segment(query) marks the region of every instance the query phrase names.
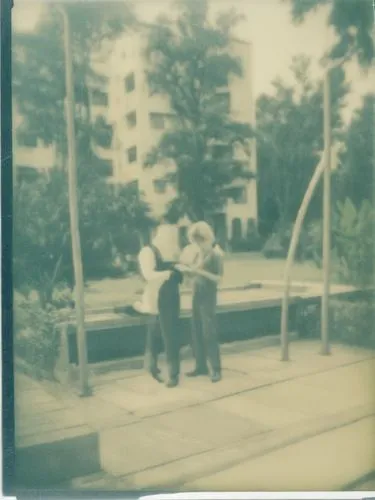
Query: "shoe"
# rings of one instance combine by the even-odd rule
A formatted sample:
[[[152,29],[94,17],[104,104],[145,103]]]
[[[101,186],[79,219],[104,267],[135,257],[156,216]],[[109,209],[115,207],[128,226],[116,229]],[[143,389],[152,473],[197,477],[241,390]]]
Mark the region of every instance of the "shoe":
[[[211,377],[211,379],[212,383],[216,383],[220,381],[221,379],[221,374],[218,372],[214,372]]]
[[[150,372],[153,379],[154,378],[157,382],[161,383],[165,382],[164,381],[160,374],[160,370],[158,369],[157,369]]]
[[[179,381],[177,377],[169,379],[167,383],[166,382],[166,387],[169,388],[173,388],[177,386],[179,382]]]
[[[194,370],[186,373],[187,378],[188,377],[193,377],[204,376],[208,375],[208,371],[209,370],[203,369],[204,370],[196,369]]]

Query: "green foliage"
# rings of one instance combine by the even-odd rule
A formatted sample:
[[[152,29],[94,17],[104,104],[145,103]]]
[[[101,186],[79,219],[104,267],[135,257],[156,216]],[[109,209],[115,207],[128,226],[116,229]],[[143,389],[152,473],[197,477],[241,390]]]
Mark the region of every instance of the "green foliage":
[[[283,244],[282,238],[282,234],[277,231],[270,236],[267,240],[262,250],[264,256],[269,259],[284,259],[287,254],[287,250]]]
[[[374,94],[367,94],[363,99],[362,107],[355,112],[345,137],[345,150],[340,160],[340,167],[335,180],[338,186],[338,195],[340,199],[350,198],[358,208],[364,199],[373,202],[374,190],[374,139],[373,135],[374,123],[374,110],[375,98]]]
[[[320,7],[325,5],[329,6],[329,23],[334,29],[337,36],[337,40],[328,55],[332,58],[338,58],[355,53],[360,64],[365,68],[370,67],[374,56],[374,47],[372,34],[374,19],[372,0],[290,0],[292,7],[292,15],[295,21],[299,22],[303,21],[308,13],[313,11]]]
[[[278,231],[278,227],[289,227],[294,221],[308,185],[319,161],[323,145],[322,85],[320,81],[313,81],[310,72],[310,60],[304,56],[298,56],[293,59],[291,69],[294,81],[291,85],[276,80],[273,85],[273,95],[261,95],[257,102],[257,120],[258,182],[260,227],[261,235],[267,237],[272,232]],[[334,138],[339,138],[342,133],[343,124],[340,115],[348,89],[343,70],[337,67],[332,74],[332,122]],[[319,187],[313,198],[307,215],[307,219],[321,216],[321,188]]]
[[[332,341],[340,342],[351,345],[375,349],[375,332],[374,327],[375,311],[375,307],[372,300],[363,300],[352,302],[345,300],[335,300],[330,302],[329,336]],[[298,313],[298,329],[302,338],[307,338],[316,339],[320,337],[321,327],[320,307],[317,305],[310,305],[301,307]]]
[[[286,258],[289,250],[293,228],[293,224],[285,224],[283,225],[279,225],[276,230],[267,240],[262,250],[263,254],[266,258],[271,258],[282,259]],[[305,228],[302,228],[300,234],[295,256],[295,260],[298,261],[308,260],[313,258],[313,247],[310,234]]]
[[[51,172],[49,177],[41,176],[35,182],[18,184],[14,191],[14,286],[27,295],[32,290],[37,290],[43,305],[51,303],[54,289],[63,282],[71,288],[73,284],[73,275],[68,205],[68,190],[66,173],[56,170]],[[151,224],[147,206],[140,198],[133,185],[121,187],[116,191],[98,176],[82,166],[79,172],[79,219],[83,265],[85,280],[111,275],[115,273],[114,263],[116,255],[135,254],[139,248],[139,240],[138,231],[147,230]]]
[[[235,239],[237,238],[233,237],[230,243],[230,247],[232,252],[259,252],[262,248],[262,241],[258,232],[256,223],[254,219],[249,219],[247,226],[246,235],[241,238]]]
[[[57,310],[51,305],[44,307],[37,299],[33,298],[26,299],[22,296],[15,294],[14,321],[14,339],[15,355],[25,361],[33,370],[36,376],[45,376],[54,379],[54,369],[59,355],[60,337],[57,325],[59,318]]]
[[[374,281],[374,268],[375,246],[374,240],[375,218],[375,213],[371,204],[368,200],[363,201],[358,210],[348,197],[344,202],[339,202],[332,218],[332,242],[333,252],[332,259],[336,276],[341,282],[359,286],[371,285]],[[322,232],[322,222],[315,222],[310,228],[310,234],[314,255],[314,259],[317,264],[321,266]]]
[[[13,33],[13,93],[19,112],[24,120],[22,128],[29,131],[46,144],[55,144],[63,164],[66,153],[66,130],[64,114],[65,82],[63,43],[63,29],[62,16],[55,5],[46,5],[41,19],[35,31],[30,33]],[[94,72],[90,63],[93,52],[106,50],[114,38],[124,31],[126,27],[134,23],[134,15],[128,3],[110,1],[103,4],[92,2],[84,2],[65,5],[69,16],[72,39],[72,51],[76,105],[76,126],[78,134],[82,132],[89,133],[90,121],[88,106],[88,85],[102,84],[102,77]],[[83,156],[90,152],[90,148],[83,147],[79,149],[79,154]]]
[[[248,124],[236,122],[229,116],[227,96],[219,91],[227,87],[229,78],[233,76],[241,76],[241,61],[229,54],[230,35],[239,18],[234,10],[220,13],[212,23],[208,19],[208,2],[204,0],[183,1],[176,2],[177,21],[164,17],[160,18],[159,23],[150,30],[147,50],[145,54],[149,64],[148,81],[153,93],[167,96],[174,116],[173,127],[163,133],[159,142],[150,152],[146,161],[147,167],[167,161],[177,166],[176,170],[166,176],[166,180],[176,188],[177,196],[171,207],[172,213],[187,214],[193,219],[202,219],[215,210],[222,208],[228,196],[227,188],[235,178],[245,177],[249,175],[243,163],[234,158],[233,149],[236,144],[243,145],[246,150],[252,132]],[[221,144],[220,152],[215,154],[214,144]]]

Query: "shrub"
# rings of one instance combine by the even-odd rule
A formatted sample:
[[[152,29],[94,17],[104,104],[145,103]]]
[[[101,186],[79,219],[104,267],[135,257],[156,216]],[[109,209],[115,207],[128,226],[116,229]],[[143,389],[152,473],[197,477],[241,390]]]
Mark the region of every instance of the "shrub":
[[[282,237],[279,232],[274,232],[269,238],[266,242],[262,250],[264,256],[269,259],[273,258],[278,259],[282,259],[286,257],[287,251],[283,245]]]
[[[280,225],[267,241],[262,250],[263,254],[266,258],[278,258],[282,259],[286,258],[289,250],[294,224],[287,224],[285,223]],[[303,227],[299,236],[299,240],[295,255],[295,260],[299,261],[313,258],[312,257],[311,246],[309,232],[305,229]]]
[[[246,233],[246,237],[242,237],[234,236],[229,243],[230,247],[233,252],[257,252],[261,251],[262,247],[262,240],[259,234],[256,223],[254,219],[248,219]]]
[[[57,325],[58,321],[62,319],[58,311],[54,306],[49,304],[44,309],[41,305],[39,299],[33,297],[27,298],[15,293],[14,336],[14,340],[15,354],[29,365],[33,371],[34,375],[39,377],[44,376],[54,379],[54,369],[59,355],[60,337]],[[65,301],[60,298],[60,303]]]
[[[330,340],[341,342],[345,344],[362,347],[375,348],[375,331],[374,327],[375,311],[375,306],[373,302],[368,300],[364,300],[353,302],[345,300],[335,300],[330,303],[329,334]],[[308,306],[302,306],[298,312],[297,319],[297,327],[302,338],[319,339],[321,330],[320,305],[310,305]]]
[[[334,271],[338,280],[341,282],[359,286],[364,286],[372,284],[374,280],[374,258],[375,254],[374,239],[374,228],[375,218],[374,209],[368,201],[364,201],[358,210],[348,197],[343,203],[338,203],[332,219],[332,262]],[[322,222],[314,222],[309,228],[311,251],[314,261],[321,268],[322,262]]]

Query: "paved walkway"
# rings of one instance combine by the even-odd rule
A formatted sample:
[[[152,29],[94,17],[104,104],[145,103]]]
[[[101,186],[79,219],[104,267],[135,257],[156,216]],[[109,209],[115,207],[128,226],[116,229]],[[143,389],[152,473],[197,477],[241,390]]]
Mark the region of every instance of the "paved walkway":
[[[183,377],[178,388],[169,390],[154,381],[141,371],[133,370],[103,373],[94,377],[95,393],[92,398],[80,399],[54,390],[53,397],[87,424],[100,432],[100,448],[103,474],[72,481],[73,488],[91,488],[111,490],[168,489],[281,489],[335,489],[367,473],[374,467],[373,442],[375,427],[375,393],[373,385],[375,370],[375,352],[334,345],[332,356],[319,356],[319,344],[314,342],[294,342],[291,347],[292,362],[279,362],[279,348],[275,347],[231,353],[223,356],[223,380],[217,385],[204,378],[192,380]],[[26,379],[18,378],[16,393],[22,407],[39,405],[23,387]],[[330,470],[335,462],[334,452],[345,460],[333,475]],[[36,425],[22,418],[19,425],[28,426]],[[191,361],[184,361],[184,371],[191,367]],[[44,412],[50,420],[52,409]]]

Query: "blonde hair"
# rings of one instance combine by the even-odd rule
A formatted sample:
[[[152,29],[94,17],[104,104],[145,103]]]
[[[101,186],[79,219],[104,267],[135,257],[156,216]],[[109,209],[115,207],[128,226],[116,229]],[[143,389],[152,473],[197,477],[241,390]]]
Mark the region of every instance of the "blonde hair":
[[[188,234],[189,239],[191,242],[204,241],[214,244],[215,240],[215,235],[210,225],[204,221],[199,221],[191,226],[189,229]]]

